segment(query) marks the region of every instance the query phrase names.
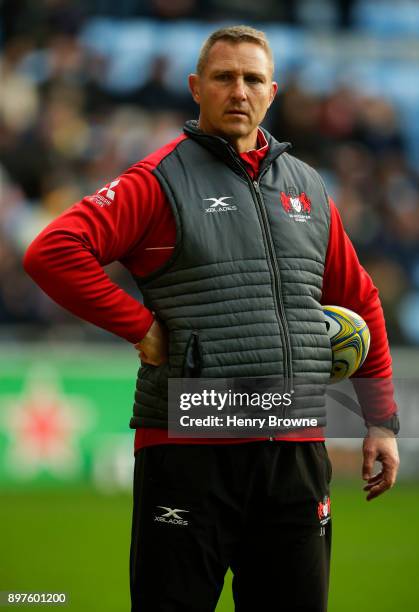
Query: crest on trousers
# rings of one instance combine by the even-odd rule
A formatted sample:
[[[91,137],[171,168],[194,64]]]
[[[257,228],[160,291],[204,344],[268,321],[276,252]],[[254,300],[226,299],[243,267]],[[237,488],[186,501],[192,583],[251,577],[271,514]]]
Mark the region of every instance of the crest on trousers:
[[[325,496],[322,501],[318,501],[317,511],[318,517],[321,525],[326,525],[330,521],[331,505],[330,498],[329,496]]]
[[[311,211],[312,205],[310,199],[305,192],[298,193],[294,187],[289,187],[286,192],[280,192],[281,203],[284,210],[290,217],[299,222],[307,222],[311,217]]]

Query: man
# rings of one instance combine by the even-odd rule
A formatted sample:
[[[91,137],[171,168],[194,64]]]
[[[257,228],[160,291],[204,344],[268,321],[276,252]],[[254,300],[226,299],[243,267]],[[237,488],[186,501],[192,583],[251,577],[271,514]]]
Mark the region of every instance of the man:
[[[232,568],[236,610],[326,611],[327,603],[331,532],[329,488],[331,469],[323,439],[318,432],[304,437],[279,435],[272,439],[175,439],[167,435],[167,382],[169,377],[244,377],[282,375],[289,382],[304,375],[326,383],[330,373],[330,347],[320,303],[341,304],[361,314],[369,324],[372,340],[370,353],[359,375],[387,379],[391,376],[391,364],[383,316],[376,288],[360,264],[317,172],[287,153],[288,144],[281,144],[259,127],[276,93],[271,50],[263,33],[243,25],[218,30],[204,43],[195,74],[189,77],[189,88],[200,109],[199,122],[187,122],[183,135],[138,163],[94,195],[86,198],[49,225],[32,244],[25,255],[25,269],[51,297],[75,314],[134,343],[142,358],[131,427],[136,428],[136,455],[131,556],[132,611],[214,611],[228,566]],[[395,407],[393,400],[384,402],[378,420],[384,427],[371,427],[364,443],[363,475],[370,500],[394,485],[399,461],[393,430]],[[143,292],[144,307],[113,284],[101,267],[118,259],[131,271]],[[380,474],[372,476],[375,459],[384,465]],[[321,407],[323,396],[308,398]],[[294,200],[294,210],[284,204]]]

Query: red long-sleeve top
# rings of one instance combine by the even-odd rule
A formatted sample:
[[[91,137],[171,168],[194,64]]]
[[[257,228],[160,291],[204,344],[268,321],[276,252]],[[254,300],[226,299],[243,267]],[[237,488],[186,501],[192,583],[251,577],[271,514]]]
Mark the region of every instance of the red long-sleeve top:
[[[153,315],[147,308],[111,281],[102,267],[118,259],[133,274],[140,277],[148,275],[162,265],[172,254],[176,238],[175,222],[170,204],[158,181],[149,169],[175,147],[181,136],[156,153],[133,166],[106,187],[76,203],[47,226],[35,239],[27,250],[24,259],[25,270],[42,289],[56,302],[79,317],[121,337],[134,344],[145,336],[153,321]],[[377,290],[370,277],[360,264],[352,244],[345,232],[336,206],[330,201],[330,232],[324,273],[322,303],[342,305],[361,314],[369,326],[371,337],[371,345],[367,358],[356,376],[387,379],[391,377],[391,360],[383,314]],[[190,443],[243,442],[249,439],[230,440],[169,438],[165,429],[141,428],[136,431],[135,448],[161,443],[174,442]],[[260,163],[269,148],[263,133],[259,131],[257,149],[240,155],[252,179],[257,176]],[[396,411],[394,402],[388,393],[379,414],[383,421]]]

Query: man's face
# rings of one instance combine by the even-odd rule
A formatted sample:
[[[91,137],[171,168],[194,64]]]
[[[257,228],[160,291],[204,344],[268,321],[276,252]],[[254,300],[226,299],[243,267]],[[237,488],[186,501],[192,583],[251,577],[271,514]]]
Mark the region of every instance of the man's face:
[[[257,129],[264,117],[277,91],[277,84],[272,81],[272,71],[269,59],[264,49],[256,43],[244,42],[234,44],[222,40],[216,42],[210,50],[207,63],[201,75],[189,75],[189,85],[194,99],[200,106],[199,126],[205,132],[222,136],[231,142],[240,153],[256,146]]]

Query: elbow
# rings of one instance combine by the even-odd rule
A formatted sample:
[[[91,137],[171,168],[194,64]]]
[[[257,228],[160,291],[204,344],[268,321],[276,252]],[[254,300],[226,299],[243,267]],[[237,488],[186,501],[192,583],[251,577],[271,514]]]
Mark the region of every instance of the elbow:
[[[37,238],[29,246],[26,251],[23,258],[23,267],[25,271],[31,278],[36,279],[37,276],[42,266],[42,258],[40,253],[40,249]]]

